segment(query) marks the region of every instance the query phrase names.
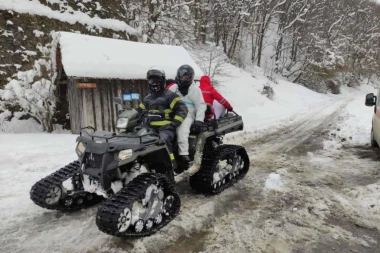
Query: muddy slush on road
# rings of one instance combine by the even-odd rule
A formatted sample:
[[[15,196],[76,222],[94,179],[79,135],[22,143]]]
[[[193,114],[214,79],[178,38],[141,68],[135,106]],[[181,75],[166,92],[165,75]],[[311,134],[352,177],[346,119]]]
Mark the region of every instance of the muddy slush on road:
[[[308,117],[260,138],[248,141],[244,144],[250,152],[251,161],[255,164],[255,169],[248,173],[246,181],[239,184],[240,189],[236,191],[232,201],[221,211],[216,211],[215,223],[199,232],[179,239],[163,251],[167,253],[180,252],[287,252],[301,253],[314,252],[379,252],[377,243],[380,239],[379,222],[374,222],[380,215],[375,209],[358,212],[365,206],[354,206],[356,193],[366,187],[371,188],[380,178],[378,163],[380,159],[379,151],[368,146],[346,144],[346,139],[340,139],[336,133],[340,131],[339,125],[344,121],[344,111],[350,100],[341,99],[309,113]],[[273,174],[281,176],[281,182],[275,187],[271,187],[266,179]],[[332,140],[341,144],[336,152],[332,152],[324,147]],[[379,203],[374,199],[369,209]],[[228,193],[234,195],[232,188]]]

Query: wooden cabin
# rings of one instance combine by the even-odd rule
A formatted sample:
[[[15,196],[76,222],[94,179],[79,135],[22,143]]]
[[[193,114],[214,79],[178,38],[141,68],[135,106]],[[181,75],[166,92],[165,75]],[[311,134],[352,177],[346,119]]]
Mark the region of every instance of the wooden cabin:
[[[196,75],[195,80],[204,74],[184,48],[176,46],[142,43],[64,32],[59,32],[56,53],[57,86],[59,92],[68,106],[61,106],[66,109],[70,119],[71,132],[77,135],[82,127],[91,126],[98,131],[115,131],[116,119],[121,106],[113,103],[113,97],[121,97],[127,106],[137,107],[139,103],[149,92],[146,76],[146,72],[153,66],[164,70],[167,78],[174,80],[178,67],[184,64],[189,64],[194,68]]]

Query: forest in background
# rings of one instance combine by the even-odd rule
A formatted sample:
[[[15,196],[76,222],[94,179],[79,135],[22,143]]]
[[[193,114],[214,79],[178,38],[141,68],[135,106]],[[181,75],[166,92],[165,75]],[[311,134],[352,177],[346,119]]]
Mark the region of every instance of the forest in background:
[[[0,123],[14,117],[22,119],[32,117],[44,126],[44,130],[49,132],[53,130],[53,124],[63,124],[68,118],[66,111],[61,109],[66,95],[59,92],[52,54],[54,50],[53,31],[66,31],[105,37],[151,43],[181,45],[188,49],[204,72],[212,77],[216,74],[223,75],[222,66],[227,62],[235,65],[254,75],[257,67],[261,68],[270,81],[268,86],[264,86],[263,93],[270,98],[272,91],[271,84],[276,82],[276,78],[282,77],[321,93],[339,93],[342,85],[354,87],[364,83],[376,82],[380,75],[380,5],[370,0],[113,0],[38,0],[22,2],[23,0],[4,0],[0,5]],[[34,6],[27,11],[20,7],[26,4]]]
[[[196,48],[202,46],[214,55],[211,58],[222,53],[234,64],[244,68],[255,65],[264,69],[268,76],[275,74],[283,76],[294,82],[302,84],[314,90],[321,92],[328,90],[334,93],[340,85],[357,86],[361,80],[377,79],[380,73],[380,46],[380,7],[376,2],[368,0],[209,0],[196,0],[192,1],[180,0],[123,0],[122,4],[126,22],[132,26],[141,30],[146,34],[151,42],[158,43],[181,44]]]

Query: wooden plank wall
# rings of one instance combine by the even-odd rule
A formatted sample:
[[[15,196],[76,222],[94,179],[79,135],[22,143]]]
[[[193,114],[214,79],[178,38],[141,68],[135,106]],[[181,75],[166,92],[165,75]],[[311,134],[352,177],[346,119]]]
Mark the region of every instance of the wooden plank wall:
[[[141,100],[147,95],[149,91],[147,81],[145,80],[130,80],[108,79],[88,79],[84,80],[78,79],[70,79],[68,87],[68,93],[69,109],[71,129],[72,133],[78,134],[81,127],[92,126],[98,131],[116,131],[115,127],[118,111],[122,109],[122,107],[113,103],[113,97],[120,97],[124,94],[135,92],[140,94],[140,101],[126,102],[125,105],[129,107],[136,108]],[[74,84],[79,82],[96,83],[97,87],[95,88],[76,88]]]
[[[82,96],[82,90],[78,89],[75,88],[75,83],[74,81],[70,79],[68,83],[67,95],[67,99],[69,104],[69,106],[70,126],[72,131],[72,133],[78,134],[81,127],[82,122],[81,122],[83,106],[82,101],[83,103]]]

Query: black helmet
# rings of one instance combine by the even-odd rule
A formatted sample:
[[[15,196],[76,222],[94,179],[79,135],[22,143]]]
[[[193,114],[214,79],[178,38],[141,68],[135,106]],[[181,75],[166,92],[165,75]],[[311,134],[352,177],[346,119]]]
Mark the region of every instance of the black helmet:
[[[160,92],[164,90],[166,86],[166,82],[165,73],[163,70],[156,68],[152,68],[148,70],[147,74],[147,78],[150,90],[152,91],[150,92]]]
[[[189,65],[181,65],[177,71],[177,74],[175,80],[179,87],[184,87],[182,88],[188,87],[191,85],[194,79],[194,69]]]

